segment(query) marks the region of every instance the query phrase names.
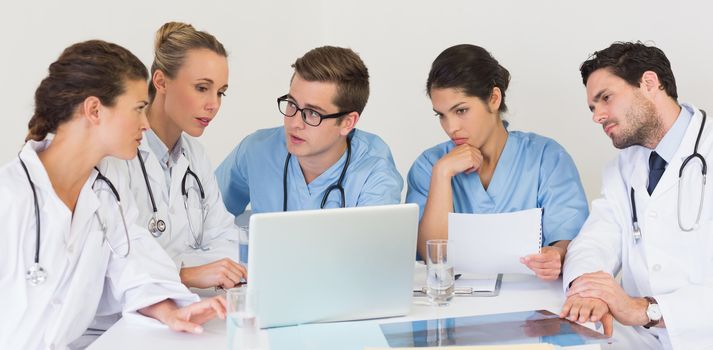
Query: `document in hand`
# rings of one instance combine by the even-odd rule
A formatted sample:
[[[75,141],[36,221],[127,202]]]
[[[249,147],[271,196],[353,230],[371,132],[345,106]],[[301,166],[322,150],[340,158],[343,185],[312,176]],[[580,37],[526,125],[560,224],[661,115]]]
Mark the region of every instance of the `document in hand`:
[[[542,236],[542,208],[536,208],[515,212],[491,214],[472,214],[450,213],[448,219],[449,254],[452,259],[455,272],[486,274],[507,273],[517,273],[534,275],[534,272],[518,261],[520,258],[530,254],[535,254],[540,251]]]

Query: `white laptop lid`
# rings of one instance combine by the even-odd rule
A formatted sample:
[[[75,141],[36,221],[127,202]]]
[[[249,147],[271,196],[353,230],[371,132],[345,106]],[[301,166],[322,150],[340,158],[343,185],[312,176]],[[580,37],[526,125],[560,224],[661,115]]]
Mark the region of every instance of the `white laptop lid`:
[[[257,308],[256,312],[262,328],[315,322],[338,321],[386,317],[405,315],[410,310],[418,225],[418,208],[416,204],[395,205],[254,214],[250,218],[249,234],[248,294]]]

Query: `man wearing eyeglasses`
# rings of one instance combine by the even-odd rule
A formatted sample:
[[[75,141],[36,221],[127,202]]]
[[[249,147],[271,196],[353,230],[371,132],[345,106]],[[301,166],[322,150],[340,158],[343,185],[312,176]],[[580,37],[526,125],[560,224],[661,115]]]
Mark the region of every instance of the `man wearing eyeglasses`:
[[[356,125],[367,102],[369,93],[368,70],[357,54],[350,49],[327,46],[310,50],[292,65],[295,70],[290,82],[289,93],[276,99],[278,110],[283,116],[284,127],[259,130],[245,138],[226,158],[216,170],[216,175],[227,209],[236,216],[242,213],[250,202],[253,213],[392,204],[399,204],[403,183],[402,178],[396,169],[389,147],[378,136],[356,129]]]

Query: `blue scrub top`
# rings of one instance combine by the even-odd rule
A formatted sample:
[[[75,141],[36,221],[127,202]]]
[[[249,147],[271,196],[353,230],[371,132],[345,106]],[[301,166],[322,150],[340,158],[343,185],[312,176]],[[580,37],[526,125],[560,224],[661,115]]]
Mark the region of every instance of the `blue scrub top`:
[[[454,209],[455,213],[495,213],[510,212],[534,208],[543,208],[543,245],[548,245],[560,240],[571,240],[577,235],[588,214],[588,206],[578,172],[572,159],[560,144],[551,139],[532,133],[510,131],[505,145],[487,191],[484,188],[477,173],[466,174],[460,173],[452,178]],[[408,187],[406,203],[418,203],[422,217],[429,190],[432,169],[435,163],[455,147],[452,141],[448,141],[424,151],[413,164],[408,175]]]
[[[249,202],[254,213],[283,211],[283,171],[287,152],[284,127],[259,130],[245,138],[226,158],[216,170],[215,174],[227,209],[236,216],[243,213]],[[355,129],[350,133],[352,152],[350,163],[343,183],[346,199],[346,207],[394,204],[400,203],[403,180],[396,168],[389,148],[382,139],[373,134]],[[346,152],[339,160],[309,184],[305,180],[297,158],[293,156],[289,163],[287,184],[288,190],[288,211],[296,210],[319,209],[322,199],[327,188],[336,183],[346,160]],[[339,208],[341,203],[340,193],[336,189],[330,192],[325,208]]]

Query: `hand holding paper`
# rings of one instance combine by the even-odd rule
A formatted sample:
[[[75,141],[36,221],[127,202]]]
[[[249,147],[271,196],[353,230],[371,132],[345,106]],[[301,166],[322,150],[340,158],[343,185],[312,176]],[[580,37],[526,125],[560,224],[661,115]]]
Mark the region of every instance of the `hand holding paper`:
[[[540,278],[544,280],[556,280],[559,276],[561,272],[562,262],[565,252],[564,248],[554,246],[541,248],[541,253],[528,255],[520,259],[520,262],[524,264],[529,268]]]

